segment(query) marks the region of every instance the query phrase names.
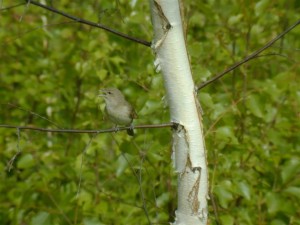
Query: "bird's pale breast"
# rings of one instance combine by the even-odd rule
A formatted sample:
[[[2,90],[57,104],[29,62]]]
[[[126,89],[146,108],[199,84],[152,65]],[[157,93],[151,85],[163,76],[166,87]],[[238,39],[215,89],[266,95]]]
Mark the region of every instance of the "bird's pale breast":
[[[127,125],[131,124],[132,120],[131,111],[131,107],[127,107],[129,106],[127,105],[120,106],[120,105],[116,107],[113,107],[113,109],[109,108],[111,107],[106,106],[106,109],[109,117],[112,122],[118,125]]]

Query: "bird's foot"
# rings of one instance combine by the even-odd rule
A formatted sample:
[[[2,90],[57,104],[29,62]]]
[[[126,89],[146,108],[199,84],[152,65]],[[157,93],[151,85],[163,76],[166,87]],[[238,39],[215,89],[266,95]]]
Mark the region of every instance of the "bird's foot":
[[[115,134],[116,133],[120,130],[118,126],[115,126],[114,129]]]

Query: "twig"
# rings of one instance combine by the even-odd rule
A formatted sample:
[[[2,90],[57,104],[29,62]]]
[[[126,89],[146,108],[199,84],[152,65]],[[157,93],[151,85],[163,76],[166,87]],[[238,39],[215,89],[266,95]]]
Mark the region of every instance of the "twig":
[[[132,127],[121,127],[108,129],[96,130],[86,130],[66,129],[54,129],[42,128],[27,126],[20,126],[12,125],[0,124],[0,128],[15,128],[21,130],[31,130],[43,132],[63,133],[97,133],[95,134],[104,133],[108,133],[119,132],[117,131],[132,129]],[[150,129],[161,128],[170,127],[176,129],[177,125],[176,123],[167,123],[165,124],[158,124],[142,125],[134,126],[134,129],[143,129],[147,128]]]
[[[1,5],[0,10],[0,11],[9,10],[13,8],[19,7],[20,6],[25,4],[27,3],[20,3],[18,4],[6,7],[2,7]]]
[[[209,189],[209,196],[211,200],[212,204],[215,217],[215,221],[217,225],[221,225],[218,213],[218,208],[216,204],[214,196]]]
[[[28,9],[30,4],[30,1],[32,0],[28,0],[27,2],[26,0],[26,4],[23,14],[20,16],[19,21],[20,23],[22,21],[23,17]]]
[[[21,107],[17,105],[15,105],[11,103],[7,103],[7,105],[18,109],[22,111],[26,112],[32,115],[42,119],[45,120],[50,123],[56,127],[60,129],[62,129],[64,128],[59,126],[59,125],[47,118],[32,111]]]
[[[13,166],[13,164],[18,155],[22,154],[21,153],[20,144],[20,130],[21,129],[17,128],[17,139],[18,137],[17,144],[17,152],[9,161],[7,166],[7,170],[10,172]]]
[[[209,80],[198,85],[197,90],[198,91],[213,82],[219,79],[236,68],[249,61],[257,57],[260,53],[264,51],[270,47],[277,41],[293,29],[300,24],[300,20],[297,21],[297,22],[280,34],[265,45],[261,48],[251,54],[241,61],[236,63],[232,66],[227,69],[223,72],[215,76]]]
[[[105,30],[116,35],[120,36],[124,38],[138,43],[146,46],[149,47],[151,46],[151,42],[146,41],[141,39],[136,38],[120,32],[110,28],[106,26],[99,23],[92,22],[84,19],[73,16],[57,9],[50,6],[45,5],[35,1],[27,0],[25,1],[28,2],[29,2],[34,5],[48,10],[55,13],[63,16],[67,18],[75,21],[79,23],[85,24],[90,26],[100,28]]]
[[[83,169],[84,157],[86,154],[86,152],[88,148],[92,142],[93,140],[97,135],[97,133],[95,134],[91,137],[90,138],[89,142],[88,143],[85,147],[82,153],[81,163],[80,168],[80,172],[79,176],[78,187],[76,195],[76,198],[78,198],[80,193],[82,180]]]

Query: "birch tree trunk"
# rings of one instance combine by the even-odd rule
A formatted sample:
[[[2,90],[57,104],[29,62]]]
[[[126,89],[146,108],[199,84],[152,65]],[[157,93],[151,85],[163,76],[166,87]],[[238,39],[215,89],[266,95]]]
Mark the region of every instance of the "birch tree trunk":
[[[157,71],[161,71],[164,78],[165,88],[171,115],[171,121],[178,124],[178,128],[173,131],[173,161],[176,173],[178,174],[178,205],[174,225],[183,225],[187,224],[191,225],[203,225],[207,224],[208,210],[207,211],[208,188],[208,180],[205,147],[202,128],[202,117],[200,107],[195,90],[195,86],[192,77],[189,61],[185,44],[185,40],[180,12],[179,0],[150,0],[150,4],[154,31],[153,50],[155,54],[155,64]]]

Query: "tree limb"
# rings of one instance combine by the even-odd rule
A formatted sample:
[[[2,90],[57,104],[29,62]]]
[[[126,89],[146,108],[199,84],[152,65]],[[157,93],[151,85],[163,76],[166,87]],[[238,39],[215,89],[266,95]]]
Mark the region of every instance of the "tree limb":
[[[27,126],[20,126],[12,125],[0,124],[0,128],[12,128],[20,130],[33,130],[43,132],[63,133],[97,133],[95,134],[102,133],[111,133],[119,131],[124,130],[132,129],[132,127],[121,127],[108,129],[96,130],[85,130],[65,129],[54,129],[42,128]],[[152,129],[155,128],[159,128],[170,127],[176,129],[176,124],[174,123],[165,123],[167,124],[147,125],[142,125],[134,126],[134,129],[143,129],[148,128]]]
[[[124,38],[138,43],[146,46],[149,47],[151,46],[151,42],[146,41],[141,39],[136,38],[120,32],[110,28],[106,26],[99,23],[92,22],[84,19],[73,16],[57,9],[50,6],[45,5],[35,1],[30,0],[26,0],[27,3],[30,4],[40,7],[55,13],[63,16],[74,21],[94,27],[100,28],[105,30],[109,32]]]
[[[270,41],[265,45],[261,48],[251,54],[245,58],[241,61],[236,63],[232,66],[227,69],[221,73],[213,77],[209,80],[202,83],[197,86],[196,90],[198,91],[203,88],[217,80],[221,78],[225,75],[230,72],[236,68],[249,61],[257,57],[260,53],[264,51],[270,47],[277,41],[293,29],[300,24],[300,20],[297,21],[297,22]]]

